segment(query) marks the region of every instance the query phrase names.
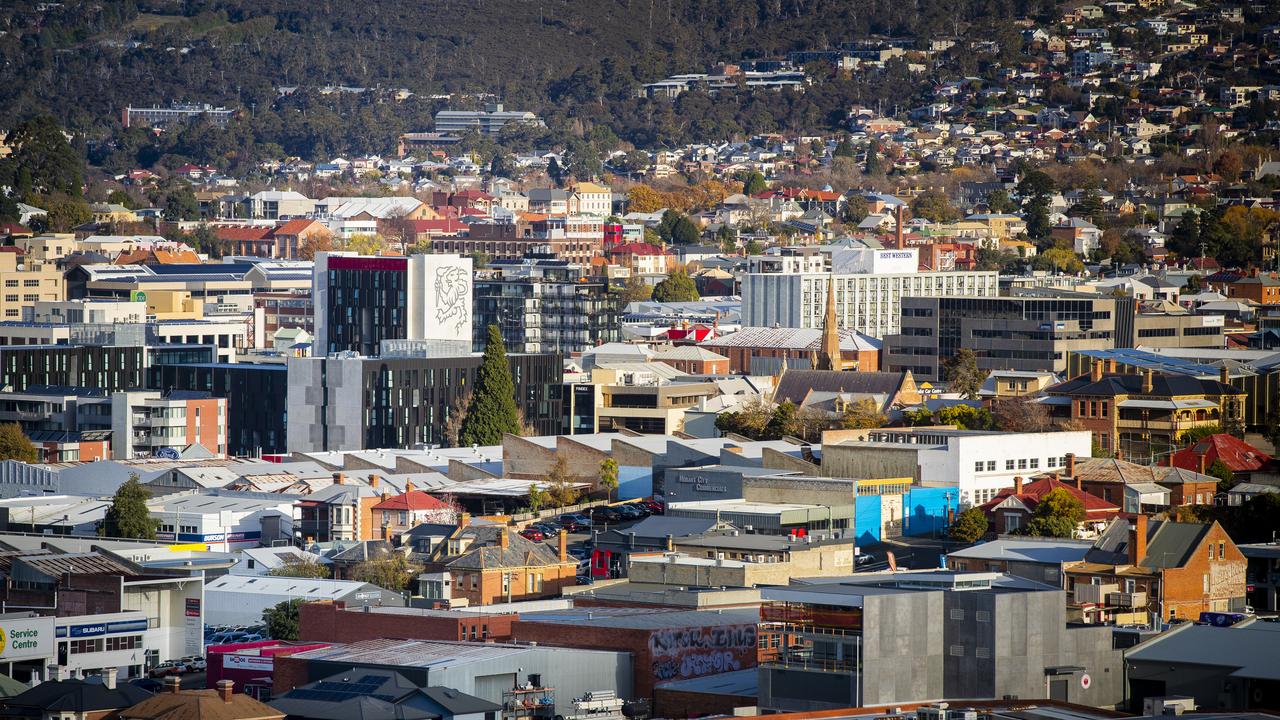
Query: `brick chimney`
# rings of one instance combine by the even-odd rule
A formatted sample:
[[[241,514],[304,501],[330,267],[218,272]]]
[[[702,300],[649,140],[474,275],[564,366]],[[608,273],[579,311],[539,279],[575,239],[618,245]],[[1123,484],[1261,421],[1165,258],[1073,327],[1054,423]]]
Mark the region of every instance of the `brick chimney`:
[[[1197,453],[1197,462],[1198,470],[1197,470],[1201,475],[1206,474],[1206,467],[1207,453]]]
[[[1094,359],[1091,364],[1091,370],[1090,377],[1091,381],[1096,382],[1101,380],[1103,376],[1103,366],[1102,361]]]
[[[216,687],[218,695],[224,703],[228,703],[232,702],[234,683],[230,680],[225,679],[217,682]]]
[[[907,221],[906,216],[906,205],[902,204],[897,207],[896,212],[895,245],[897,249],[903,249],[905,246],[905,226]]]
[[[1144,559],[1147,553],[1147,516],[1143,514],[1137,514],[1134,518],[1134,523],[1130,530],[1128,546],[1129,565],[1137,565]]]
[[[468,527],[471,522],[471,514],[464,512],[460,514],[458,520],[458,526],[462,528]]]
[[[1024,478],[1021,476],[1016,476],[1014,479],[1014,487],[1015,495],[1022,495],[1023,491],[1024,482]]]
[[[568,543],[567,540],[568,532],[562,529],[558,534],[558,555],[560,563],[567,562],[568,557],[567,548]]]
[[[1067,453],[1065,456],[1065,475],[1069,477],[1074,477],[1076,474],[1075,462],[1076,464],[1076,456],[1072,453]]]
[[[1083,482],[1081,476],[1075,476],[1074,480],[1074,484],[1077,490],[1083,492]]]
[[[370,487],[375,489],[379,487],[380,479],[378,475],[371,475],[369,478],[369,483]]]
[[[170,694],[176,694],[180,691],[181,679],[177,676],[169,676],[165,678],[163,692]]]
[[[504,527],[499,530],[498,538],[499,542],[499,547],[504,550],[509,548],[510,541],[508,529]]]
[[[1106,372],[1114,374],[1118,372],[1118,366],[1117,361],[1113,358],[1109,358],[1106,362]]]
[[[407,480],[405,483],[405,494],[413,492],[415,488],[412,482]]]
[[[1228,368],[1224,366],[1225,367],[1220,368],[1219,375],[1219,381],[1224,384],[1228,384],[1229,382],[1230,376]]]
[[[333,473],[333,482],[336,484],[341,485],[345,484],[345,476],[341,473]]]
[[[1149,368],[1143,371],[1142,392],[1144,393],[1148,393],[1152,392],[1153,386],[1153,371]]]

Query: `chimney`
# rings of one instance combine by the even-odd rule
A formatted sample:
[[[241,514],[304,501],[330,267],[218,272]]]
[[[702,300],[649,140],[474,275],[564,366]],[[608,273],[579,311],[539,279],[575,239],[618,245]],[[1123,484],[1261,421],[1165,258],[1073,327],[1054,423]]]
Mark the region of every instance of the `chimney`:
[[[897,206],[896,216],[895,245],[897,249],[905,248],[906,204]]]
[[[413,492],[415,488],[412,482],[407,480],[405,483],[405,494]]]
[[[1230,376],[1228,368],[1224,366],[1220,368],[1219,373],[1219,381],[1224,384],[1228,384],[1229,382]]]
[[[1077,490],[1083,492],[1083,482],[1081,476],[1076,476],[1074,479],[1074,484]]]
[[[469,526],[471,521],[471,517],[470,513],[464,512],[459,514],[458,523],[459,527],[464,528]]]
[[[224,703],[228,703],[232,702],[232,699],[234,684],[231,680],[224,679],[216,682],[216,687],[218,695]]]
[[[1198,453],[1197,458],[1198,472],[1203,475],[1206,474],[1206,467],[1207,453]]]
[[[375,489],[378,488],[380,479],[378,475],[371,475],[369,479],[369,483],[370,487]]]
[[[1147,516],[1143,514],[1137,514],[1134,518],[1134,524],[1130,531],[1128,547],[1129,565],[1137,565],[1144,559],[1147,553]]]
[[[345,476],[341,473],[333,473],[333,482],[336,484],[341,485],[345,484]]]
[[[1091,381],[1096,382],[1101,380],[1103,375],[1103,368],[1102,361],[1094,359],[1091,364],[1091,370],[1090,377]]]
[[[1067,453],[1065,456],[1065,475],[1068,477],[1074,477],[1076,474],[1075,461],[1076,463],[1076,456],[1072,453]]]
[[[674,542],[673,535],[669,534],[666,537],[666,552],[674,552]]]
[[[507,528],[504,527],[499,530],[498,541],[499,539],[499,547],[505,550],[509,548],[510,539],[509,536],[509,532]]]
[[[1118,372],[1118,366],[1117,361],[1113,358],[1109,358],[1107,361],[1106,371],[1109,373],[1114,374]]]
[[[108,667],[101,670],[101,675],[104,687],[108,689],[115,689],[117,685],[117,677],[118,667]]]
[[[163,692],[169,694],[175,694],[179,693],[181,680],[179,676],[170,676],[165,678]]]
[[[560,562],[567,562],[568,555],[567,550],[567,540],[568,532],[562,529],[558,534],[558,554]]]
[[[1152,392],[1153,384],[1153,371],[1149,368],[1143,371],[1142,392],[1144,393],[1148,393]]]
[[[1016,476],[1014,479],[1014,485],[1015,495],[1021,495],[1023,492],[1024,477],[1020,476]]]

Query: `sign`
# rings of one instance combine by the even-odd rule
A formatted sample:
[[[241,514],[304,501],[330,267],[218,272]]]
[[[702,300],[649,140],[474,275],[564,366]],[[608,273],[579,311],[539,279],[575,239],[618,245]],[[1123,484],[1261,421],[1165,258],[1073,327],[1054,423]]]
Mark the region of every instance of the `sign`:
[[[185,598],[185,617],[201,617],[201,600],[198,598]]]
[[[0,661],[7,662],[34,659],[51,658],[54,653],[55,619],[51,617],[29,617],[0,619]]]
[[[131,300],[134,301],[144,302],[147,300],[147,296],[145,292],[138,290],[133,290],[130,295]]]
[[[1207,327],[1220,327],[1224,326],[1225,317],[1221,315],[1207,315],[1202,317],[1202,326]]]
[[[155,451],[154,456],[159,459],[178,460],[180,459],[180,454],[175,448],[169,447],[163,447]]]
[[[381,598],[381,593],[376,591],[372,592],[358,592],[353,597],[357,600],[375,600]]]
[[[123,621],[72,625],[58,629],[58,636],[75,638],[92,637],[110,634],[137,632],[145,632],[148,628],[148,621],[144,619]]]
[[[269,673],[273,671],[273,656],[258,656],[238,654],[227,654],[222,656],[223,670],[261,671]]]
[[[1080,680],[1079,680],[1081,688],[1085,690],[1089,689],[1091,685],[1091,680],[1090,676],[1086,672],[1080,676]]]

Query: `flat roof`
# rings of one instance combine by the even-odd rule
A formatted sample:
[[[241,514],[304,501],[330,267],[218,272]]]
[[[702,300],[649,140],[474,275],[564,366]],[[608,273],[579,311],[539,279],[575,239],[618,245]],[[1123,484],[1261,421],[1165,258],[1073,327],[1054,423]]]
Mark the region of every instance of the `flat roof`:
[[[1092,545],[1092,541],[1070,540],[1064,539],[1049,541],[1042,541],[1003,538],[948,553],[948,557],[965,559],[1000,560],[1012,560],[1048,564],[1058,564],[1083,560]]]
[[[584,627],[588,626],[627,629],[655,630],[675,628],[751,624],[757,624],[760,619],[759,611],[753,608],[716,610],[668,610],[648,608],[578,608],[528,613],[520,616],[521,621],[540,622]]]
[[[503,658],[546,651],[552,651],[558,654],[571,653],[589,653],[613,657],[623,654],[616,652],[482,642],[460,642],[392,639],[369,639],[347,644],[336,644],[329,647],[292,654],[290,658],[328,662],[411,667],[416,668],[441,668],[462,665],[491,662]]]

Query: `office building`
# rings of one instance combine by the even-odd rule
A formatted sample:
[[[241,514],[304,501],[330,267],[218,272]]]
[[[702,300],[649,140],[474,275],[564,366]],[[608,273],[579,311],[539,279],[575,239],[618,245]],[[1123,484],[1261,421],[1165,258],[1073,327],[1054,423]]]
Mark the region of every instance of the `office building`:
[[[287,446],[293,452],[409,447],[419,444],[439,445],[445,441],[445,424],[474,386],[476,372],[483,358],[480,354],[445,355],[384,352],[380,358],[357,357],[290,358],[288,363]],[[519,406],[527,423],[541,436],[558,432],[562,422],[562,360],[558,354],[508,354]]]
[[[28,345],[0,347],[0,387],[22,392],[33,386],[66,386],[118,391],[144,387],[146,348],[140,345],[65,345],[43,346]]]
[[[376,355],[381,341],[397,339],[458,342],[464,345],[472,341],[472,259],[454,255],[422,254],[405,257],[373,257],[321,252],[316,258],[313,285],[317,355],[350,350],[365,355]]]
[[[931,701],[940,698],[995,699],[1005,697],[1048,698],[1092,706],[1109,706],[1124,699],[1122,651],[1113,647],[1112,628],[1067,626],[1063,590],[997,573],[924,572],[858,574],[840,580],[762,589],[760,646],[777,649],[760,657],[758,706],[765,711],[807,711]]]
[[[464,134],[470,131],[476,131],[486,135],[496,135],[509,123],[543,126],[543,121],[533,113],[528,111],[506,111],[501,103],[490,103],[482,110],[442,110],[435,114],[434,129],[436,133]]]
[[[481,351],[486,343],[488,325],[495,324],[500,328],[507,351],[533,353],[543,352],[576,353],[619,339],[619,297],[610,293],[607,279],[586,276],[587,266],[570,263],[547,255],[531,255],[519,260],[490,263],[490,275],[476,280],[474,292],[474,349]]]
[[[203,362],[187,364],[157,362],[149,370],[149,387],[165,392],[176,391],[208,392],[213,397],[225,399],[227,408],[227,455],[247,457],[286,452],[286,412],[288,389],[288,367],[282,363],[223,363]]]
[[[53,263],[37,263],[24,259],[17,247],[0,247],[0,276],[3,280],[0,290],[0,320],[15,321],[24,319],[24,308],[32,308],[37,302],[62,300],[64,296],[64,281],[62,273]]]
[[[802,274],[752,273],[744,275],[742,281],[743,310],[742,319],[745,326],[812,328],[823,328],[829,282],[835,282],[836,325],[841,329],[850,329],[877,338],[899,333],[902,298],[950,296],[973,297],[995,297],[998,289],[998,274],[994,272],[898,272],[875,274],[868,273]]]

